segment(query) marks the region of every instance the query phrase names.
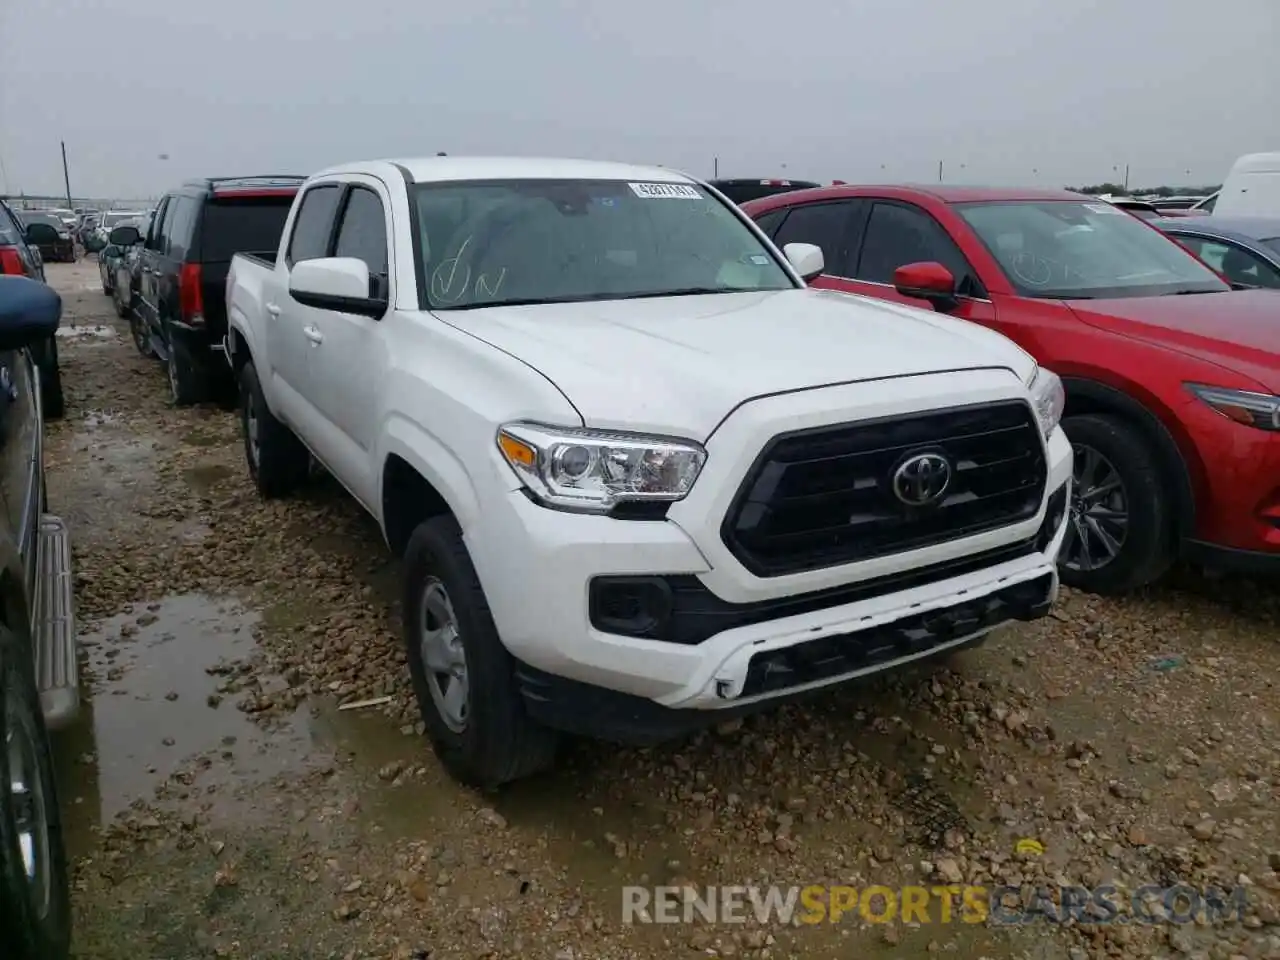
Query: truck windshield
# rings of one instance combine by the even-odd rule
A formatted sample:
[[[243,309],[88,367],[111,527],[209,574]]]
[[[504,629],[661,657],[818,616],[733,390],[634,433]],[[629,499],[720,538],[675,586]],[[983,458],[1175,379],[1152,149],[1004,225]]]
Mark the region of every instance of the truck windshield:
[[[489,306],[791,289],[795,284],[775,257],[729,208],[696,185],[685,183],[646,183],[600,180],[502,180],[418,185],[413,199],[418,211],[417,253],[426,288],[427,306],[433,309],[463,309]]]
[[[1180,245],[1123,210],[1103,201],[1007,201],[1003,202],[956,204],[957,210],[1002,267],[1011,284],[1021,296],[1050,299],[1120,298],[1228,291],[1231,287]]]

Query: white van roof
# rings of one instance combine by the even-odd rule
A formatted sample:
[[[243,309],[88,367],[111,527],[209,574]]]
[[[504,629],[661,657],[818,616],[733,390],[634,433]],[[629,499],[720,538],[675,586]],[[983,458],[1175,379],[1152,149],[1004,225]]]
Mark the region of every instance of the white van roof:
[[[1241,156],[1234,163],[1223,184],[1211,215],[1220,216],[1280,217],[1280,152],[1260,152]]]
[[[1261,152],[1240,156],[1233,165],[1232,172],[1280,172],[1280,152]]]

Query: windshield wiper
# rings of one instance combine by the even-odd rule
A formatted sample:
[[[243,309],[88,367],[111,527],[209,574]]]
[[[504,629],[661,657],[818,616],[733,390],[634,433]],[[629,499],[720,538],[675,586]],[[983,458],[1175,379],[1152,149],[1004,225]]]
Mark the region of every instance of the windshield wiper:
[[[504,300],[488,301],[482,301],[453,305],[435,305],[430,309],[442,311],[457,311],[498,307],[551,304],[577,302],[583,302],[606,299],[615,299],[614,297],[591,294],[554,297],[536,298],[516,298]]]
[[[1214,293],[1222,291],[1198,289],[1182,289],[1180,290],[1172,291],[1171,295],[1190,295]]]

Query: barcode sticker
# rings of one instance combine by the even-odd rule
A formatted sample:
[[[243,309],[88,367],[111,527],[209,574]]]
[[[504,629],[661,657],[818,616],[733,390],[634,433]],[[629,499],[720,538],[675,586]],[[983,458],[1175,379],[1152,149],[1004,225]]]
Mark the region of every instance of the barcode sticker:
[[[668,198],[701,200],[702,196],[695,188],[687,184],[667,183],[633,183],[627,184],[639,198],[650,199]]]

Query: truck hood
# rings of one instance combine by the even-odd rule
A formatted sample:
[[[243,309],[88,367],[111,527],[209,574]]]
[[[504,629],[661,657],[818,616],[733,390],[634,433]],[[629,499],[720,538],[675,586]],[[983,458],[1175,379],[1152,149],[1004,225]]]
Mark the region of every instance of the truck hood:
[[[1083,321],[1101,329],[1169,348],[1248,376],[1272,391],[1280,391],[1280,292],[1264,289],[1190,295],[1067,301],[1071,310]]]
[[[704,440],[738,404],[757,397],[869,379],[979,368],[1003,368],[1027,382],[1036,367],[1031,357],[1004,337],[978,326],[909,307],[830,291],[795,289],[790,290],[440,311],[438,318],[522,360],[555,383],[591,427],[651,432]]]

